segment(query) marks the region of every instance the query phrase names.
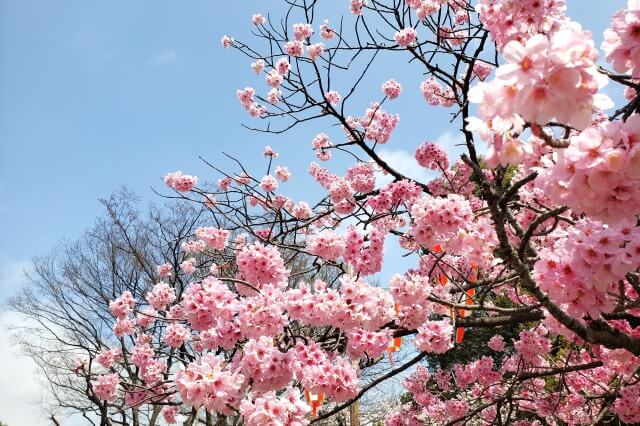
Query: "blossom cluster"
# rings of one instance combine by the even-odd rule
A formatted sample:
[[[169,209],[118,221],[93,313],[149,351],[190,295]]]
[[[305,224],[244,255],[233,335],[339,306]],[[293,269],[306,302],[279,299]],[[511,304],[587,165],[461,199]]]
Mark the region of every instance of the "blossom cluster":
[[[607,61],[612,63],[614,69],[620,73],[630,73],[633,78],[640,78],[640,3],[636,0],[629,0],[626,9],[620,10],[613,15],[611,25],[604,33],[604,40],[602,47],[606,54]]]
[[[577,213],[585,213],[591,218],[609,223],[615,223],[625,220],[634,220],[636,214],[640,212],[640,129],[640,114],[634,114],[625,121],[608,121],[597,126],[591,126],[572,138],[567,149],[557,151],[552,158],[543,158],[538,183],[548,196],[558,203],[568,205]]]

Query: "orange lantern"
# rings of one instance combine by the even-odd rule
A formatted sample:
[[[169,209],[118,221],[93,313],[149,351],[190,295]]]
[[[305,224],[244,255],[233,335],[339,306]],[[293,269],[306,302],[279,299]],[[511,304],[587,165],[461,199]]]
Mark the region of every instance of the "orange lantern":
[[[455,338],[456,344],[460,344],[463,342],[464,336],[464,328],[462,327],[457,327],[456,330],[456,334]],[[466,315],[466,311],[463,309],[457,309],[458,316],[463,319]]]
[[[476,283],[478,279],[478,266],[475,264],[471,264],[471,274],[469,280],[472,283]]]
[[[466,291],[466,296],[467,294],[466,300],[466,304],[469,305],[473,305],[473,299],[472,299],[476,292],[475,287],[474,289],[470,289]]]
[[[324,395],[322,392],[318,394],[311,393],[307,388],[305,391],[305,395],[307,402],[312,408],[312,416],[315,417],[317,416],[318,408],[322,405],[324,399]]]
[[[400,349],[402,345],[402,337],[395,337],[390,344],[387,349],[387,351],[389,355],[389,359],[392,364],[393,362],[392,354],[400,350]]]
[[[471,274],[469,278],[469,282],[476,283],[478,279],[478,266],[472,263],[471,268]],[[466,295],[465,302],[466,305],[473,305],[473,297],[476,293],[475,287],[466,291]],[[456,333],[455,340],[457,344],[462,343],[464,338],[464,327],[456,327]],[[463,318],[467,316],[467,311],[463,309],[458,309],[457,312],[459,317]]]

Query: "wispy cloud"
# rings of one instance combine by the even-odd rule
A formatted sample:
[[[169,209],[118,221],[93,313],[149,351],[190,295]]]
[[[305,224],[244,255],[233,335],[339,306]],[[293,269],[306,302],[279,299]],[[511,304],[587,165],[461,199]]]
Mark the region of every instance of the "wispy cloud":
[[[20,355],[17,348],[12,345],[11,333],[10,328],[17,324],[24,324],[24,319],[18,314],[10,312],[5,312],[0,315],[0,366],[0,400],[3,408],[0,414],[0,420],[10,425],[43,425],[48,424],[39,406],[43,397],[41,387],[36,376],[36,365],[30,358]]]
[[[169,48],[157,52],[152,55],[149,60],[150,65],[155,66],[162,66],[173,63],[178,62],[180,58],[176,50]]]
[[[48,424],[37,405],[42,400],[42,391],[35,374],[36,366],[32,359],[20,355],[11,338],[11,327],[17,324],[24,324],[25,320],[21,315],[13,312],[5,311],[0,314],[0,376],[0,401],[2,401],[2,409],[0,413],[0,420],[10,425],[43,425]],[[7,296],[12,294],[24,284],[25,280],[24,270],[29,266],[28,262],[14,260],[0,254],[0,296]]]
[[[459,153],[464,149],[463,145],[465,141],[463,136],[460,131],[453,131],[449,130],[442,134],[436,138],[435,142],[441,145],[450,155],[454,153]]]
[[[427,182],[434,174],[424,168],[419,166],[414,157],[413,154],[405,150],[391,150],[383,149],[378,151],[378,155],[392,168],[405,176],[420,182]],[[377,176],[380,183],[385,183],[389,182],[393,179],[388,175],[380,174]]]
[[[75,43],[85,54],[88,59],[92,62],[102,63],[111,62],[118,54],[117,50],[113,47],[113,43],[109,36],[107,37],[96,34],[87,28],[83,28],[76,33],[75,38]]]
[[[0,300],[1,302],[4,298],[13,294],[25,283],[25,276],[24,271],[31,265],[26,261],[20,261],[11,259],[1,253],[0,254]]]

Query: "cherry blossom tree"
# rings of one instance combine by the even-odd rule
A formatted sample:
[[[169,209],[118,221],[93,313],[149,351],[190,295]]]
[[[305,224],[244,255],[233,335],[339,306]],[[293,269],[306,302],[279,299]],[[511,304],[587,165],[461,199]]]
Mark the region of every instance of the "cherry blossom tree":
[[[284,134],[295,127],[317,127],[308,139],[317,158],[307,167],[321,198],[295,201],[285,195],[286,182],[294,178],[270,146],[264,150],[266,173],[250,171],[238,160],[233,171],[210,165],[218,180],[214,188],[199,184],[199,178],[179,172],[168,173],[164,183],[180,197],[211,211],[211,223],[197,228],[181,248],[180,264],[157,264],[152,287],[142,295],[125,290],[110,301],[114,333],[128,344],[102,348],[95,362],[75,368],[106,407],[162,406],[164,421],[174,423],[181,412],[189,425],[201,414],[206,424],[303,425],[320,421],[350,406],[378,384],[413,368],[404,385],[413,397],[385,419],[388,425],[514,424],[518,425],[640,423],[640,145],[640,2],[633,0],[613,16],[602,49],[610,70],[598,64],[600,53],[590,33],[569,17],[564,0],[356,0],[330,3],[311,0],[286,0],[283,16],[254,14],[251,42],[223,36],[221,46],[238,51],[264,83],[238,90],[236,96],[256,124],[246,126],[258,132]],[[408,91],[421,91],[425,108],[402,120],[426,120],[430,109],[449,109],[452,129],[460,129],[466,153],[455,159],[436,143],[415,140],[415,166],[433,171],[435,178],[422,182],[403,175],[380,155],[380,146],[392,145],[399,120],[392,102]],[[416,88],[396,79],[379,82],[380,92],[363,91],[363,84],[386,56],[395,64],[410,63],[423,80]],[[410,336],[415,355],[365,383],[361,372],[381,361]],[[372,285],[372,276],[383,269],[386,244],[399,244],[407,262],[382,286]],[[476,357],[457,357],[477,328],[489,333]],[[618,107],[600,90],[607,84],[624,86],[626,98]],[[424,358],[440,355],[457,362],[422,364]],[[345,171],[331,171],[338,158],[351,159]],[[293,268],[297,259],[304,259],[308,269]],[[358,105],[355,96],[369,98],[369,106]],[[172,280],[178,274],[185,278],[178,289]]]

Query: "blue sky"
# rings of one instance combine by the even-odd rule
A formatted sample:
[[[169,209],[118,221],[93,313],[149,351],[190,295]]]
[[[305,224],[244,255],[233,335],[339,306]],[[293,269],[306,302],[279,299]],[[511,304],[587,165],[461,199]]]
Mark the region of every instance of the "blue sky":
[[[235,99],[235,89],[251,85],[266,93],[264,81],[253,74],[245,57],[220,47],[219,38],[226,33],[247,41],[251,14],[273,12],[277,1],[179,1],[12,0],[0,0],[0,210],[0,301],[21,285],[20,271],[33,256],[49,253],[61,239],[75,239],[103,212],[97,200],[126,185],[148,201],[159,201],[149,187],[163,188],[161,179],[167,171],[177,170],[217,179],[198,159],[198,155],[225,166],[222,150],[242,157],[259,176],[262,171],[261,149],[269,143],[282,154],[278,163],[288,165],[294,173],[293,182],[283,185],[283,191],[295,197],[311,192],[306,168],[311,158],[310,141],[316,133],[328,130],[316,124],[279,137],[251,133],[240,126],[251,121]],[[455,141],[455,135],[447,125],[447,112],[426,107],[416,87],[423,77],[411,67],[396,68],[397,63],[386,59],[376,71],[353,104],[352,114],[361,115],[369,102],[377,99],[380,83],[394,76],[404,85],[405,93],[387,109],[401,114],[401,122],[386,148],[390,159],[401,167],[415,146],[425,140]],[[598,46],[613,11],[624,7],[626,1],[568,0],[569,15],[592,31]],[[347,0],[323,0],[322,6],[341,4],[348,18]],[[7,400],[0,395],[0,413],[4,413]],[[2,372],[0,382],[9,383],[12,379]],[[349,81],[338,79],[338,90]]]
[[[280,161],[293,169],[295,178],[287,191],[295,195],[307,181],[305,170],[310,159],[309,142],[315,134],[326,129],[318,125],[276,138],[249,132],[239,125],[252,122],[236,101],[234,91],[249,84],[266,93],[264,82],[254,76],[241,55],[220,48],[219,37],[227,33],[246,40],[252,12],[269,13],[269,2],[240,1],[232,2],[191,1],[188,6],[181,2],[159,1],[128,2],[0,0],[0,186],[0,256],[22,261],[50,250],[60,239],[77,237],[101,212],[97,198],[108,194],[125,184],[148,200],[156,199],[148,188],[161,186],[161,176],[177,168],[203,177],[214,176],[197,160],[199,155],[224,166],[221,150],[241,155],[255,166],[261,165],[260,148],[269,143],[282,154]],[[447,133],[446,113],[425,106],[415,86],[422,76],[390,65],[375,72],[372,81],[375,96],[363,96],[351,113],[359,115],[378,94],[379,83],[394,76],[404,84],[405,94],[388,110],[401,112],[401,122],[387,150],[408,149],[423,141]],[[625,4],[621,1],[569,0],[570,15],[593,31],[598,44],[608,19],[602,19]],[[403,111],[423,115],[418,120]]]

